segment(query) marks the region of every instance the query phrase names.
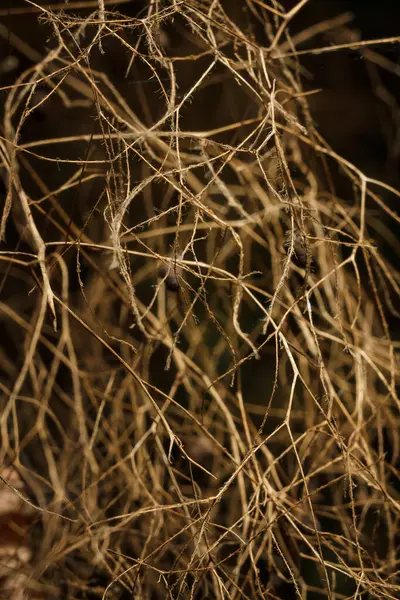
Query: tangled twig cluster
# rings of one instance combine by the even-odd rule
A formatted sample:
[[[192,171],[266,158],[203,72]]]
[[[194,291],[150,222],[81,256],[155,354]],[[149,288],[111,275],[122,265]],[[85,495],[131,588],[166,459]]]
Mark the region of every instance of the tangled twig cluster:
[[[71,2],[61,10],[27,2],[25,8],[39,17],[38,31],[50,32],[44,54],[4,28],[0,32],[30,64],[7,89],[0,143],[1,170],[6,189],[1,225],[1,285],[0,315],[8,334],[1,346],[1,464],[14,466],[26,484],[25,500],[36,514],[31,543],[34,553],[23,582],[32,597],[167,598],[310,598],[399,598],[398,565],[400,491],[396,466],[399,451],[396,343],[392,341],[387,321],[400,294],[400,274],[380,252],[376,239],[383,234],[390,243],[390,224],[400,221],[387,200],[400,192],[372,178],[333,151],[315,129],[303,85],[296,40],[289,37],[290,22],[307,0],[287,12],[274,0],[223,3],[219,0],[153,0],[141,11],[122,1]],[[50,122],[45,134],[29,127],[36,114],[48,109]],[[346,198],[335,192],[334,178],[345,182]],[[347,45],[368,51],[369,45],[355,40]],[[320,31],[339,26],[335,20],[321,25]]]

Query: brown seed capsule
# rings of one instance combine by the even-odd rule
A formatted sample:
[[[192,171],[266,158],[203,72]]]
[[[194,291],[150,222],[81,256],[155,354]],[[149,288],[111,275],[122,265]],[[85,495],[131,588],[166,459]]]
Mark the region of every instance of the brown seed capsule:
[[[169,265],[161,264],[158,270],[158,275],[161,279],[165,279],[165,284],[168,290],[175,292],[179,290],[180,285],[179,283],[179,279],[182,275],[182,268],[176,265],[176,263],[170,263]]]
[[[307,269],[307,248],[305,243],[301,235],[298,231],[294,233],[293,248],[293,252],[291,256],[291,261],[297,266],[303,269]],[[292,242],[292,231],[288,231],[285,236],[284,246],[286,254],[289,254]],[[314,273],[316,270],[316,264],[312,256],[311,258],[310,265],[310,271]]]

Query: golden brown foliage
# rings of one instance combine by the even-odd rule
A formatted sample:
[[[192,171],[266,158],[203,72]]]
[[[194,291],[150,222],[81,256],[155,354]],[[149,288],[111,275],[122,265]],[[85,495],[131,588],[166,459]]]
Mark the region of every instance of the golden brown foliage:
[[[335,19],[290,39],[290,21],[309,1],[303,0],[287,12],[275,1],[153,0],[138,10],[135,2],[71,2],[44,8],[30,1],[19,12],[41,20],[35,31],[52,32],[42,53],[2,26],[0,34],[31,63],[6,90],[0,145],[1,167],[6,189],[1,226],[1,285],[0,315],[6,334],[1,343],[1,462],[19,471],[29,492],[19,494],[36,513],[30,576],[23,585],[50,598],[308,598],[311,591],[319,598],[398,598],[400,488],[397,477],[399,412],[397,346],[391,338],[386,316],[397,313],[400,273],[381,253],[374,234],[392,244],[391,225],[400,221],[391,206],[400,193],[337,155],[315,129],[298,59],[304,41],[320,31],[343,27],[348,17]],[[336,46],[329,45],[320,52],[350,47],[369,53],[372,43],[346,39]],[[49,108],[50,125],[30,127],[33,118]]]

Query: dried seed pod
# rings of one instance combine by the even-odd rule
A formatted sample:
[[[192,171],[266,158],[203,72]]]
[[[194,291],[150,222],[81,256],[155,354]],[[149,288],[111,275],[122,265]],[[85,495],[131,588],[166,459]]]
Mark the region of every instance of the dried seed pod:
[[[179,278],[182,277],[182,268],[175,263],[168,264],[161,264],[158,270],[158,276],[163,279],[165,279],[165,284],[168,290],[175,292],[179,290],[180,285],[179,282]]]
[[[285,234],[284,248],[286,253],[289,254],[293,238],[293,252],[291,256],[291,260],[294,264],[300,268],[305,269],[307,268],[307,248],[302,235],[299,231],[292,232],[291,230]],[[310,266],[310,271],[314,273],[316,270],[316,265],[315,261],[313,257],[311,257]]]

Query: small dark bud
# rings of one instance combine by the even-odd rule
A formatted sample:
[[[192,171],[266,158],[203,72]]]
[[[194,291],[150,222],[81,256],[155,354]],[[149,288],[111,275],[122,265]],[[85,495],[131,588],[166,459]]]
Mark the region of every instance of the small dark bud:
[[[178,278],[181,277],[182,269],[175,264],[166,265],[162,263],[158,270],[158,275],[160,279],[165,279],[165,285],[169,291],[177,292],[179,290],[180,286]]]
[[[300,233],[296,232],[294,236],[293,252],[291,256],[291,260],[293,264],[300,268],[305,269],[307,268],[307,248],[305,243]],[[290,252],[292,241],[292,231],[288,231],[285,237],[284,246],[286,254],[289,254]],[[310,272],[315,273],[316,271],[316,265],[315,261],[313,257],[311,257],[310,266]]]

